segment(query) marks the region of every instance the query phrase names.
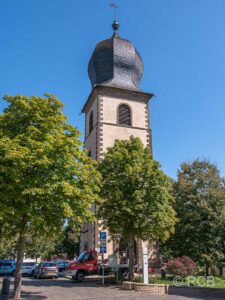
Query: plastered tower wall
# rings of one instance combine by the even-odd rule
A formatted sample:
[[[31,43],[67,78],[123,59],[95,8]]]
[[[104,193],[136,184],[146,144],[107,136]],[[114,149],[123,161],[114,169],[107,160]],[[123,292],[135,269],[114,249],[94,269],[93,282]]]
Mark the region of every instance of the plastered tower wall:
[[[103,159],[108,147],[112,147],[116,139],[124,140],[129,139],[132,135],[140,138],[144,145],[151,149],[151,136],[149,112],[149,102],[150,94],[116,88],[102,86],[98,86],[93,90],[86,103],[83,110],[85,114],[85,147],[93,159],[99,160]],[[95,224],[87,224],[86,229],[84,229],[81,239],[81,250],[85,249],[85,245],[89,248],[99,248],[99,234],[102,229],[101,220]],[[131,126],[129,126],[118,124],[118,107],[122,104],[126,104],[129,106],[131,113]],[[113,242],[109,242],[107,245],[107,251],[106,258],[113,253]],[[93,116],[93,128],[90,133],[89,125],[91,112]],[[108,240],[110,237],[108,231],[104,229],[108,234]],[[93,211],[97,208],[93,207]]]
[[[100,149],[101,157],[106,151],[107,147],[113,146],[115,139],[126,140],[132,135],[139,137],[142,141],[145,146],[150,145],[150,132],[148,129],[149,120],[148,115],[148,105],[144,102],[138,101],[138,99],[130,95],[123,92],[123,93],[115,95],[103,95],[100,99],[101,118],[100,135],[103,137]],[[123,126],[118,124],[118,107],[122,104],[126,104],[130,107],[131,113],[131,118],[132,126]],[[123,99],[122,96],[126,96]]]

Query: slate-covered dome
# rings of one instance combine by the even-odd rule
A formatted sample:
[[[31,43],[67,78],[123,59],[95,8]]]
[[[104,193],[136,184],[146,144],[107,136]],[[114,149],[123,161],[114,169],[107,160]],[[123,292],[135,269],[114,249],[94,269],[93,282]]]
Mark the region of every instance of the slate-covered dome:
[[[114,34],[110,39],[104,40],[98,43],[91,57],[88,67],[88,72],[91,83],[93,87],[97,85],[103,85],[124,88],[124,89],[139,90],[139,83],[142,76],[143,70],[143,65],[142,60],[139,54],[132,43],[125,39],[120,38],[118,32],[119,24],[115,20],[112,26],[114,30]]]

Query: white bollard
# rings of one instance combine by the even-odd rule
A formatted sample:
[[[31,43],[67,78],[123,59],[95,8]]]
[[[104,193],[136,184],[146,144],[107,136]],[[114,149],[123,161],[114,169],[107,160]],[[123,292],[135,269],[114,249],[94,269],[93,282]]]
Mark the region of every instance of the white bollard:
[[[143,248],[143,270],[144,284],[149,284],[148,271],[148,253],[147,248]]]

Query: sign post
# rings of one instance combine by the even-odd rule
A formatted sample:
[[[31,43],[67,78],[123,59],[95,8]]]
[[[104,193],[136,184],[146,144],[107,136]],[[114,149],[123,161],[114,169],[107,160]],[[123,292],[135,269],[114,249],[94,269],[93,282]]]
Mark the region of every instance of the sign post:
[[[103,286],[105,282],[104,279],[104,274],[105,276],[104,271],[104,253],[102,253],[102,284]]]
[[[104,277],[105,275],[104,272],[105,274],[104,269],[104,254],[107,253],[107,244],[106,246],[107,233],[103,231],[101,231],[100,234],[100,252],[102,255],[102,282],[103,286],[105,282]]]
[[[147,248],[143,248],[143,272],[144,280],[144,284],[149,284],[148,271],[148,253]]]

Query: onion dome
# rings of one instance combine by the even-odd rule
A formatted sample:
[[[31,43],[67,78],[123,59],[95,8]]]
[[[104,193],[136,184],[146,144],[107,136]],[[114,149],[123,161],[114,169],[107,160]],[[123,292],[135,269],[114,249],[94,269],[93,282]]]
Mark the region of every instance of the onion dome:
[[[88,67],[88,72],[91,83],[93,87],[97,85],[101,85],[121,88],[135,90],[139,90],[139,83],[141,79],[143,71],[143,63],[141,58],[139,54],[132,43],[125,39],[120,38],[119,33],[118,35],[119,24],[116,20],[112,25],[114,32],[110,39],[104,40],[98,43],[91,57]]]

